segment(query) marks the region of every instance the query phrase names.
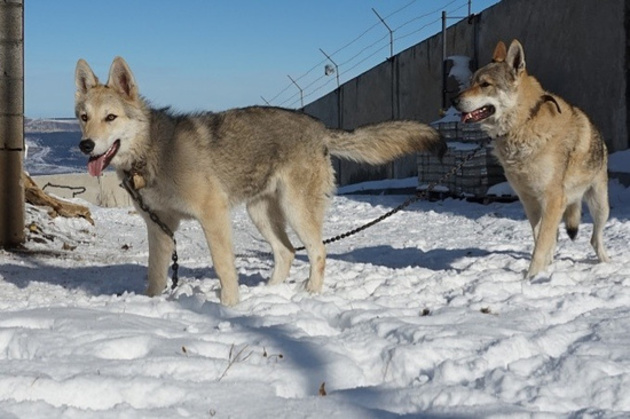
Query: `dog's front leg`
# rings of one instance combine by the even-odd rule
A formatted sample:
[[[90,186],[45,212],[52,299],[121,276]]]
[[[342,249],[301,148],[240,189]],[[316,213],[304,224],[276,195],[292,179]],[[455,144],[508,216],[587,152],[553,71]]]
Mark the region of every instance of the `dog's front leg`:
[[[148,287],[146,292],[148,296],[156,296],[163,292],[166,287],[168,267],[170,263],[173,250],[173,240],[153,221],[148,216],[144,216],[147,225],[149,249],[148,276]],[[178,221],[173,219],[165,220],[161,214],[160,219],[164,223],[174,232],[178,225]]]
[[[239,302],[238,278],[234,262],[234,254],[232,246],[232,234],[228,203],[213,203],[200,220],[208,244],[215,270],[219,278],[221,286],[220,298],[222,305],[233,306]]]
[[[558,228],[563,214],[566,207],[566,197],[562,194],[557,194],[546,193],[545,200],[542,204],[542,217],[539,223],[537,235],[535,231],[535,246],[528,272],[526,278],[531,278],[537,274],[550,264],[552,260],[556,245]]]

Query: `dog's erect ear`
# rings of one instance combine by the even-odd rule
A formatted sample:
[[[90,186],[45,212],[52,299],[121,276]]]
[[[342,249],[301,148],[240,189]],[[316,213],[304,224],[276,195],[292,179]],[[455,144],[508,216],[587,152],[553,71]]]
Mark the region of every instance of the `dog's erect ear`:
[[[76,66],[75,75],[75,82],[77,89],[77,94],[85,94],[91,88],[98,84],[98,78],[96,77],[86,61],[82,59],[79,59]]]
[[[526,66],[524,52],[523,48],[519,41],[515,39],[512,41],[507,53],[506,62],[512,67],[515,72],[519,75],[524,71]]]
[[[499,41],[497,44],[493,53],[492,62],[497,62],[497,63],[505,61],[507,53],[505,44],[503,41]]]
[[[138,95],[138,90],[132,73],[129,67],[122,57],[116,57],[113,61],[111,66],[107,83],[108,86],[117,90],[131,100],[135,100]]]

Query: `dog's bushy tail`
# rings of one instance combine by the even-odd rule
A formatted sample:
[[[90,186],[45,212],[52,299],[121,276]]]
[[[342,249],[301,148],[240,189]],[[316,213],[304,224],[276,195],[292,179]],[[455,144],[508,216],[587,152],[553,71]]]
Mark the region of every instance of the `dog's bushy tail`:
[[[391,121],[360,127],[353,131],[330,130],[327,140],[327,145],[332,155],[345,159],[376,165],[386,163],[406,154],[422,151],[432,152],[441,159],[447,149],[446,143],[436,130],[425,124],[413,121]]]
[[[581,201],[579,202],[568,205],[564,213],[563,217],[565,224],[566,230],[571,240],[575,240],[578,232],[579,226],[581,219]]]

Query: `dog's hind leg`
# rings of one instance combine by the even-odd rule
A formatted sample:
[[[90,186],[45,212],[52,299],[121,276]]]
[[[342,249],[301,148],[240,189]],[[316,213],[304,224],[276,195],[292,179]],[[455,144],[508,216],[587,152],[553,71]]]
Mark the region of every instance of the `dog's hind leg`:
[[[298,185],[289,185],[282,195],[282,206],[286,215],[288,222],[304,245],[307,253],[310,265],[309,277],[306,288],[309,292],[320,292],[323,285],[326,257],[326,251],[322,241],[322,225],[327,202],[324,192],[316,190],[310,190],[308,186]]]
[[[294,258],[295,251],[286,233],[286,228],[284,214],[275,196],[266,196],[255,199],[247,204],[247,209],[250,216],[255,225],[261,234],[270,245],[272,249],[274,257],[274,268],[268,284],[277,284],[281,283],[288,277],[291,265]]]
[[[610,261],[603,243],[603,231],[606,222],[609,216],[609,210],[608,191],[607,176],[604,171],[585,194],[585,199],[591,215],[593,219],[593,231],[591,239],[591,244],[595,251],[600,262],[606,262]]]
[[[138,209],[139,213],[143,216],[147,225],[149,251],[148,266],[148,286],[146,294],[150,296],[156,296],[163,292],[166,287],[168,267],[170,263],[173,250],[173,240],[143,211]],[[163,222],[174,232],[177,228],[180,221],[163,213],[159,213],[159,219]]]
[[[557,238],[558,228],[566,206],[566,197],[562,194],[558,194],[556,188],[553,191],[545,195],[545,201],[543,204],[543,211],[538,230],[531,262],[526,277],[531,278],[537,274],[550,264],[552,260]]]

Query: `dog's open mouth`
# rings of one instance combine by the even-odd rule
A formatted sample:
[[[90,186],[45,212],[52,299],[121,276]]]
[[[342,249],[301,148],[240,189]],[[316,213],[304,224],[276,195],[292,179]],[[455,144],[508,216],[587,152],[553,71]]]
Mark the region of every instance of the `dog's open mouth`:
[[[112,146],[103,154],[99,156],[90,157],[88,163],[88,171],[90,175],[95,176],[100,176],[103,171],[107,168],[111,161],[118,151],[120,146],[120,140],[116,140]]]
[[[461,119],[463,123],[474,123],[479,122],[491,116],[495,113],[495,107],[491,105],[487,105],[482,107],[471,112],[466,113],[462,113]]]

